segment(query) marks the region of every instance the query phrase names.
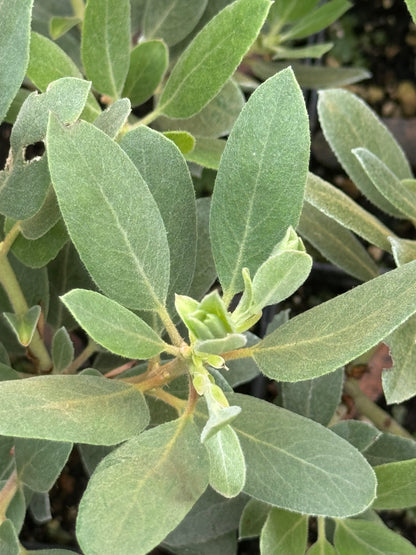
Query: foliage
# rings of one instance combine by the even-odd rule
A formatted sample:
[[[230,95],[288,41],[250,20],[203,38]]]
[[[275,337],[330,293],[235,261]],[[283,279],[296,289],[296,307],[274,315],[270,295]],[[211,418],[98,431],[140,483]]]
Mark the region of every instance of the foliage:
[[[332,45],[305,46],[301,41],[331,23],[350,6],[345,0],[327,2],[282,0],[272,5],[268,0],[142,1],[98,0],[57,2],[0,2],[0,17],[10,31],[0,34],[1,117],[13,123],[8,161],[0,174],[0,212],[3,226],[0,247],[0,381],[0,552],[14,554],[29,553],[18,540],[27,507],[47,520],[47,495],[76,443],[90,478],[78,512],[77,537],[84,554],[145,554],[161,543],[173,553],[236,553],[238,537],[260,536],[261,553],[305,553],[309,520],[317,516],[318,538],[308,553],[356,553],[363,549],[412,553],[412,546],[377,520],[368,520],[368,509],[405,508],[413,504],[415,447],[413,440],[386,435],[367,425],[333,424],[342,391],[344,366],[387,337],[398,365],[384,380],[389,400],[403,400],[412,364],[404,359],[414,338],[416,257],[413,243],[394,236],[386,227],[331,186],[308,173],[310,138],[307,112],[295,72],[302,82],[302,70],[279,66],[276,60],[320,56]],[[415,183],[400,148],[364,104],[343,90],[321,92],[320,111],[324,131],[345,168],[374,203],[390,213],[414,220]],[[279,303],[294,293],[308,277],[313,260],[296,230],[331,259],[339,247],[343,255],[333,260],[367,283],[291,319],[281,311],[262,340],[251,332],[265,307]],[[282,407],[232,390],[261,373],[281,382]],[[350,232],[394,253],[398,268],[378,277],[378,267]],[[336,84],[358,79],[364,73],[356,70],[318,77]],[[73,341],[80,326],[88,340],[80,353]],[[201,185],[215,182],[211,200],[199,194]],[[249,81],[252,93],[246,103],[240,84]],[[325,519],[332,519],[336,531],[326,538]],[[46,149],[33,158],[28,153],[36,145]],[[262,84],[242,72],[246,66],[259,78]]]

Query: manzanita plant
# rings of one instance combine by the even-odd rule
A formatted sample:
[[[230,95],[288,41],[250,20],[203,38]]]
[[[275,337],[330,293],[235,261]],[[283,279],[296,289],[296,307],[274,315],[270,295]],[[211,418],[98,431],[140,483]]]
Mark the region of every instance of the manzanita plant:
[[[0,248],[1,318],[0,371],[0,552],[13,554],[28,553],[18,539],[27,507],[38,521],[48,520],[48,493],[76,443],[90,479],[78,511],[77,538],[84,554],[145,554],[161,543],[170,553],[237,553],[237,538],[260,537],[261,554],[296,553],[414,553],[412,545],[384,526],[374,510],[409,505],[414,495],[415,443],[358,422],[332,422],[342,393],[343,366],[401,328],[416,311],[415,261],[403,261],[397,269],[376,277],[346,293],[289,320],[286,312],[278,313],[262,340],[250,331],[266,307],[288,298],[307,278],[313,262],[296,230],[303,234],[310,144],[308,119],[301,90],[290,67],[279,72],[257,87],[246,103],[236,82],[230,80],[243,58],[259,48],[258,36],[272,24],[275,32],[307,12],[298,1],[298,11],[273,10],[267,20],[270,0],[203,1],[196,3],[173,1],[92,0],[60,4],[50,23],[51,37],[59,37],[67,53],[47,37],[41,14],[49,2],[35,2],[32,25],[40,32],[29,33],[33,5],[18,0],[0,3],[2,65],[0,115],[13,123],[9,157],[0,177],[0,210],[5,222]],[[284,407],[232,391],[261,373],[281,384]],[[207,169],[218,169],[212,199],[194,195]],[[72,333],[79,325],[88,336],[86,347],[75,354]],[[131,25],[139,13],[144,39],[131,49]],[[155,106],[140,119],[130,110],[154,96]],[[308,545],[308,522],[317,522],[318,541]],[[316,20],[327,22],[316,2],[306,3]],[[348,3],[334,0],[328,4],[338,15]],[[40,92],[19,88],[25,75]],[[268,48],[277,46],[269,33]],[[288,18],[277,25],[279,12]]]

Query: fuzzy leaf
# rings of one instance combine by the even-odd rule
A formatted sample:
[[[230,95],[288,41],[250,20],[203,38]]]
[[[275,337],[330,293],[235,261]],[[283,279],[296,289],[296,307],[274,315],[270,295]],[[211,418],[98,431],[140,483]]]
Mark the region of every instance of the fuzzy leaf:
[[[0,524],[0,552],[6,555],[19,555],[21,551],[20,548],[20,544],[14,527],[11,520],[7,519]]]
[[[25,347],[29,345],[32,340],[41,312],[41,308],[38,304],[29,309],[25,314],[17,314],[4,312],[3,314],[15,333],[20,343]]]
[[[276,243],[281,239],[290,225],[296,227],[300,216],[309,155],[309,140],[308,121],[302,94],[290,69],[286,70],[263,83],[253,94],[243,109],[231,133],[222,157],[212,200],[210,227],[213,253],[218,273],[227,302],[243,287],[242,268],[248,267],[252,276],[261,264],[267,259]]]
[[[251,538],[260,536],[261,531],[266,521],[268,515],[272,507],[267,504],[252,498],[247,503],[242,513],[239,526],[239,539]]]
[[[350,291],[301,314],[276,330],[251,349],[252,355],[261,370],[269,377],[282,381],[298,381],[317,377],[341,367],[372,347],[393,331],[416,311],[416,287],[414,281],[415,261],[374,279]]]
[[[225,140],[206,137],[195,137],[196,143],[192,151],[186,154],[186,160],[197,164],[207,168],[217,170],[219,167],[221,158],[226,144]]]
[[[75,289],[64,295],[61,299],[74,317],[88,334],[97,342],[112,352],[128,358],[139,359],[149,359],[164,350],[164,343],[152,329],[146,323],[133,313],[116,302],[111,300],[96,292],[79,289]]]
[[[61,217],[55,193],[52,186],[50,185],[47,192],[45,200],[40,209],[35,215],[28,219],[21,222],[20,229],[23,236],[27,239],[33,240],[38,239],[47,233],[52,227],[56,225],[58,221]]]
[[[178,147],[182,154],[186,154],[190,152],[194,149],[195,145],[195,138],[191,134],[186,131],[167,131],[162,134],[170,140]]]
[[[23,80],[29,59],[29,50],[30,28],[31,15],[33,0],[22,2],[1,1],[0,5],[0,20],[2,23],[2,29],[0,37],[0,49],[1,53],[0,74],[1,91],[0,100],[0,122],[3,120],[12,101],[19,89]]]
[[[260,547],[262,555],[279,555],[285,553],[304,553],[307,543],[308,517],[304,515],[293,513],[280,509],[272,508],[268,515],[266,522],[261,532],[260,541]]]
[[[377,497],[372,508],[379,510],[402,509],[416,506],[416,459],[409,460],[390,463],[375,467],[378,485],[377,490]]]
[[[336,20],[340,18],[351,6],[351,2],[344,0],[333,0],[328,2],[307,14],[288,30],[283,36],[281,40],[306,38],[311,35],[318,32],[327,27]]]
[[[130,53],[130,6],[128,0],[88,0],[84,16],[81,49],[82,59],[87,77],[91,80],[94,88],[101,93],[105,94],[114,99],[118,98],[122,90],[129,67]]]
[[[416,22],[416,0],[405,0],[409,11],[411,15],[414,22]]]
[[[137,44],[130,53],[130,64],[129,69],[124,86],[122,95],[130,99],[132,106],[136,106],[142,104],[152,96],[161,80],[167,68],[169,52],[164,42],[160,40],[151,40]]]
[[[157,111],[169,117],[180,118],[189,117],[199,112],[221,89],[237,68],[243,57],[255,39],[266,17],[270,4],[269,0],[237,0],[220,12],[201,30],[181,56],[173,69],[159,100]]]
[[[345,170],[356,185],[368,198],[372,202],[382,210],[397,217],[401,217],[401,213],[379,192],[360,165],[352,150],[359,147],[367,148],[377,157],[400,179],[411,178],[412,176],[409,164],[401,148],[385,126],[365,103],[357,97],[345,90],[333,89],[334,90],[321,91],[318,104],[319,117],[324,134],[331,147]]]
[[[95,119],[94,124],[111,138],[115,138],[125,123],[131,111],[130,101],[126,98],[118,100],[112,104]]]
[[[15,381],[0,382],[0,434],[20,437],[69,442],[82,442],[99,445],[113,445],[136,435],[148,425],[149,415],[143,395],[133,386],[98,377],[86,376],[44,376]],[[103,424],[111,421],[111,425]]]
[[[169,280],[169,250],[163,222],[156,204],[146,184],[129,158],[115,142],[91,124],[80,122],[66,129],[52,116],[48,129],[47,146],[50,171],[62,213],[70,235],[88,271],[104,293],[118,302],[132,308],[151,310],[159,307],[165,301]],[[106,165],[101,163],[105,157]]]
[[[182,520],[207,487],[209,470],[207,456],[194,424],[189,418],[182,418],[153,428],[129,441],[106,457],[98,466],[91,479],[80,505],[77,526],[77,537],[82,548],[87,551],[100,553],[105,552],[132,553],[139,555],[145,555],[162,541]],[[118,522],[118,526],[114,528],[114,522]]]
[[[74,347],[70,337],[65,327],[61,327],[61,328],[57,330],[53,337],[52,344],[52,357],[54,369],[54,373],[60,373],[72,362],[74,355]]]

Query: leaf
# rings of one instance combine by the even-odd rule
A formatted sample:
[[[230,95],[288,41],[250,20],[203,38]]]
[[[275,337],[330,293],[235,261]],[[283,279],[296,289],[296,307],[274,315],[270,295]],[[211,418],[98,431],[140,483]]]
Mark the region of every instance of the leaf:
[[[386,341],[390,348],[390,352],[393,359],[393,368],[383,370],[382,377],[383,390],[388,404],[396,403],[400,403],[416,395],[416,378],[414,370],[416,359],[416,316],[412,316],[407,321],[394,331]]]
[[[136,435],[147,426],[149,419],[148,410],[142,394],[133,386],[95,376],[60,376],[35,377],[23,380],[0,382],[0,434],[20,437],[69,442],[83,442],[95,445],[113,445]]]
[[[342,387],[344,377],[343,368],[334,372],[318,378],[295,383],[281,383],[281,388],[282,406],[286,409],[311,419],[325,426],[328,425],[338,406],[341,400]]]
[[[94,88],[99,92],[107,95],[113,99],[117,99],[120,95],[129,69],[130,51],[130,6],[128,0],[88,0],[85,11],[83,26],[81,46],[81,56],[87,77],[91,80]]]
[[[251,349],[251,354],[262,372],[273,379],[284,381],[299,381],[320,376],[344,365],[368,350],[388,335],[416,311],[416,298],[413,272],[416,265],[415,261],[374,279],[297,316],[276,330]]]
[[[174,549],[174,553],[178,555],[217,555],[221,552],[221,555],[235,555],[238,549],[236,536],[234,530],[225,534],[216,537],[206,542],[200,542],[177,547]],[[166,547],[171,550],[168,544]],[[165,542],[161,545],[165,547]]]
[[[55,333],[52,340],[52,359],[53,361],[54,373],[61,373],[72,362],[74,355],[74,347],[71,339],[65,327],[61,327]]]
[[[148,359],[158,354],[164,350],[165,344],[160,338],[146,323],[133,313],[116,302],[111,300],[96,292],[79,289],[74,289],[61,298],[65,305],[87,333],[97,342],[112,352],[128,358],[139,359]]]
[[[394,237],[394,233],[385,226],[376,218],[371,214],[362,208],[343,192],[312,173],[309,173],[305,192],[305,200],[329,217],[335,220],[344,227],[352,231],[369,242],[388,252],[391,252],[391,246],[389,242],[389,238]]]
[[[180,546],[185,546],[190,544],[205,543],[229,532],[234,532],[238,525],[241,512],[247,500],[247,496],[241,494],[237,497],[228,500],[208,487],[184,519],[166,538],[166,543],[173,548]]]
[[[162,134],[170,140],[178,147],[182,154],[186,154],[190,152],[194,149],[195,143],[195,139],[192,135],[185,131],[167,131]]]
[[[50,504],[49,495],[46,493],[33,492],[32,496],[30,500],[29,509],[31,515],[36,524],[44,524],[52,519],[51,508]]]
[[[313,66],[299,63],[281,62],[269,62],[258,59],[250,62],[250,67],[254,75],[262,80],[267,79],[276,73],[290,66],[293,70],[297,81],[302,88],[315,89],[325,89],[333,87],[339,87],[354,83],[370,77],[371,75],[365,68],[347,67],[334,68],[323,66]]]
[[[172,310],[175,293],[184,294],[188,292],[193,275],[195,265],[196,249],[196,212],[194,191],[190,175],[185,161],[178,148],[168,139],[159,133],[147,127],[142,126],[124,135],[120,145],[130,158],[147,184],[161,214],[167,234],[167,240],[170,251],[170,282],[168,292],[168,302]],[[161,255],[159,251],[155,250],[158,260]]]
[[[3,314],[12,328],[21,344],[26,347],[31,343],[33,335],[36,329],[41,312],[41,308],[38,304],[30,308],[26,313],[21,314],[17,314],[4,312]]]
[[[101,131],[86,122],[80,122],[69,128],[64,128],[52,117],[48,128],[47,145],[49,167],[60,207],[71,238],[75,245],[85,266],[101,290],[114,300],[131,308],[150,310],[158,308],[165,301],[169,280],[169,250],[163,222],[156,204],[147,186],[129,158],[120,147]],[[101,164],[102,159],[106,159],[106,165]]]
[[[11,124],[14,124],[21,107],[24,102],[29,95],[30,91],[24,88],[20,88],[10,105],[10,106],[4,118],[4,121]]]
[[[305,38],[313,34],[318,32],[327,27],[336,20],[340,18],[352,5],[349,1],[343,0],[333,0],[306,14],[287,31],[282,35],[281,41]]]
[[[352,152],[354,148],[362,147],[368,149],[377,157],[400,179],[411,178],[412,176],[409,164],[401,148],[385,126],[372,111],[357,97],[345,90],[334,89],[326,91],[321,91],[318,104],[318,111],[321,124],[325,137],[346,172],[360,190],[367,196],[370,201],[381,209],[390,214],[401,217],[401,213],[380,193],[369,178]]]
[[[14,527],[11,521],[8,519],[3,521],[0,525],[0,552],[5,555],[20,555],[21,551],[19,545],[19,541]]]
[[[100,114],[94,122],[94,125],[105,133],[114,140],[126,122],[131,110],[131,106],[127,97],[116,101]]]
[[[189,295],[193,298],[199,300],[204,296],[216,279],[216,271],[211,249],[209,233],[209,222],[210,200],[209,196],[196,199],[197,229],[197,238],[196,255],[195,270],[192,282],[190,286]]]
[[[30,43],[30,55],[29,64],[27,70],[27,75],[37,88],[45,92],[50,83],[62,77],[69,77],[82,78],[82,75],[78,68],[71,58],[55,43],[45,36],[32,31]],[[101,113],[101,109],[93,94],[89,92],[85,108],[82,113],[82,118],[88,121],[92,121]]]
[[[278,46],[273,48],[274,52],[273,59],[290,59],[313,58],[320,58],[326,53],[333,47],[333,43],[330,42],[326,43],[321,43],[314,45],[303,47],[293,47],[295,48]]]
[[[346,420],[335,423],[330,429],[350,443],[360,451],[364,453],[373,445],[382,434],[380,431],[371,424],[364,422],[352,420]]]
[[[245,102],[244,96],[241,91],[240,87],[230,78],[221,90],[200,112],[190,118],[182,119],[172,119],[162,116],[156,120],[155,125],[162,130],[185,130],[192,134],[201,137],[207,137],[216,138],[229,134]]]
[[[271,506],[255,499],[250,499],[246,505],[241,516],[239,528],[239,539],[251,538],[260,536],[261,531],[266,521],[268,515],[271,509]]]
[[[409,262],[416,259],[416,242],[412,240],[401,239],[394,237],[388,237],[391,244],[391,249],[396,265],[400,266]]]
[[[367,447],[363,453],[372,466],[382,465],[383,464],[416,458],[416,441],[386,433],[382,433],[369,447]]]
[[[77,525],[77,538],[82,548],[87,551],[100,553],[104,551],[124,553],[146,554],[163,540],[182,520],[205,490],[208,482],[208,462],[204,447],[200,443],[198,432],[190,418],[182,418],[156,427],[127,442],[104,459],[97,468],[92,477],[80,504]]]
[[[337,555],[335,549],[331,543],[324,538],[323,539],[319,539],[313,544],[311,546],[306,553],[306,555]]]
[[[122,95],[130,99],[132,106],[136,106],[142,104],[152,96],[164,75],[168,65],[169,52],[164,42],[160,40],[150,40],[137,44],[130,53],[130,64],[123,90]]]
[[[404,216],[414,220],[416,219],[416,210],[415,206],[416,200],[416,193],[402,184],[402,183],[384,163],[371,152],[364,148],[355,148],[352,152],[373,184],[384,197]]]
[[[72,448],[72,444],[53,441],[47,441],[35,439],[29,439],[15,438],[15,450],[16,468],[19,481],[37,492],[46,492],[50,490],[57,479],[66,463]]]
[[[307,201],[305,201],[303,207],[297,231],[326,258],[333,264],[362,281],[366,281],[379,275],[379,271],[377,266],[364,247],[350,231],[341,225],[335,220],[329,217]]]
[[[59,252],[68,240],[68,235],[63,221],[60,219],[49,231],[36,240],[29,240],[20,235],[14,242],[11,250],[16,257],[24,264],[32,268],[41,268],[56,257]]]
[[[313,10],[316,5],[318,4],[319,0],[304,0],[301,2],[294,2],[291,0],[281,0],[277,3],[274,3],[269,13],[268,20],[273,21],[279,20],[279,22],[284,23],[297,20],[303,17]]]
[[[378,485],[377,490],[377,497],[373,504],[373,508],[379,510],[402,509],[416,506],[415,498],[416,496],[416,458],[404,461],[389,463],[375,467]]]
[[[246,483],[242,491],[259,500],[291,511],[325,516],[342,517],[362,512],[374,500],[376,483],[374,473],[362,455],[349,444],[322,426],[300,416],[261,400],[238,394],[227,394],[230,403],[242,406],[242,411],[232,424],[239,438],[246,461],[247,469]],[[198,413],[198,417],[202,419],[202,414]]]
[[[83,21],[78,17],[73,17],[52,17],[49,22],[50,30],[50,34],[52,39],[56,40],[65,34],[71,29]]]
[[[246,474],[246,468],[244,456],[238,438],[236,434],[230,425],[226,425],[219,430],[215,435],[206,440],[204,444],[208,453],[210,465],[210,485],[219,493],[227,498],[234,497],[240,493],[244,486]]]
[[[285,553],[304,553],[307,545],[308,517],[304,515],[293,513],[276,508],[272,508],[268,515],[266,522],[261,532],[260,541],[260,547],[262,555],[279,555]]]
[[[302,94],[290,69],[279,74],[262,84],[253,94],[243,109],[228,139],[217,176],[211,207],[210,226],[213,253],[218,273],[227,303],[243,288],[242,269],[246,266],[253,275],[257,269],[267,258],[276,244],[283,236],[289,226],[296,227],[300,215],[309,155],[309,140],[308,121]]]
[[[29,58],[30,23],[33,0],[17,3],[3,1],[0,5],[0,19],[2,23],[2,31],[0,37],[0,48],[2,59],[0,67],[0,75],[1,89],[2,93],[0,97],[0,122],[3,120],[12,101],[19,89],[24,77]]]
[[[405,0],[410,14],[411,15],[414,22],[416,22],[416,0]]]
[[[143,31],[146,39],[156,38],[163,39],[168,46],[172,46],[176,44],[186,37],[193,29],[202,15],[207,5],[207,0],[191,3],[187,0],[152,0],[147,2],[144,14],[143,25]]]
[[[233,388],[252,380],[260,374],[259,369],[252,359],[245,359],[228,360],[225,367],[227,368],[218,370],[225,379]],[[247,339],[247,347],[253,346],[260,340],[257,336],[250,332],[245,332],[244,334]]]
[[[238,66],[247,51],[256,38],[266,17],[270,4],[269,0],[237,0],[222,10],[201,30],[181,56],[172,71],[159,100],[156,111],[169,117],[180,118],[190,117],[200,111],[211,99],[215,97]]]
[[[30,218],[21,222],[20,225],[20,229],[23,236],[27,239],[35,240],[43,236],[55,226],[61,217],[55,193],[52,186],[50,185],[47,192],[45,200],[38,212]]]
[[[221,158],[226,144],[224,140],[204,137],[195,137],[196,143],[192,151],[186,154],[186,160],[200,165],[204,167],[217,170],[219,167]]]
[[[8,506],[6,512],[6,518],[10,520],[13,524],[16,533],[20,533],[25,519],[26,509],[26,504],[25,497],[23,489],[21,485],[17,484],[17,488],[15,493]],[[2,487],[4,484],[1,484]]]
[[[377,523],[363,520],[353,519],[337,520],[334,542],[336,550],[339,555],[371,555],[387,554],[414,555],[416,550],[407,540],[386,527]]]

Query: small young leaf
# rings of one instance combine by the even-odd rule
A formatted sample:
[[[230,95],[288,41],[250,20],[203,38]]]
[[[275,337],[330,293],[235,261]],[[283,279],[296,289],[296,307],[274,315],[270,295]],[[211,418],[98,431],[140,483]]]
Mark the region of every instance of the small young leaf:
[[[149,421],[149,414],[143,395],[133,386],[94,376],[71,376],[42,376],[23,380],[0,382],[0,434],[20,437],[69,442],[82,442],[97,445],[113,445],[136,435],[146,427]],[[103,426],[104,421],[112,424]]]
[[[318,58],[320,58],[326,53],[333,47],[333,43],[321,43],[314,45],[303,47],[293,47],[295,48],[278,46],[273,49],[274,51],[273,60],[286,59]]]
[[[36,524],[44,524],[52,519],[51,508],[49,497],[48,493],[33,492],[30,500],[29,509],[31,515]]]
[[[165,300],[169,282],[169,250],[164,225],[157,206],[146,184],[129,158],[117,144],[91,124],[80,122],[69,128],[64,128],[55,118],[51,117],[47,139],[48,160],[53,182],[63,216],[72,240],[89,272],[103,292],[118,302],[131,308],[150,310],[160,307]],[[107,164],[102,164],[104,158]]]
[[[214,435],[206,440],[204,444],[208,452],[210,464],[210,485],[224,497],[234,497],[239,494],[244,486],[246,474],[246,467],[243,453],[237,436],[231,426],[228,425],[223,427]]]
[[[344,517],[353,514],[358,514],[371,504],[375,496],[376,483],[374,473],[362,455],[351,445],[320,425],[300,416],[261,400],[238,394],[227,394],[230,403],[241,406],[243,410],[233,423],[233,428],[238,435],[245,458],[247,467],[246,483],[243,491],[257,499],[288,510],[302,513]],[[207,417],[202,414],[202,404],[197,416],[202,425]]]
[[[132,106],[136,106],[142,104],[153,95],[163,76],[167,68],[169,52],[164,42],[160,40],[151,40],[137,44],[130,53],[130,64],[123,90],[122,95],[130,99]]]
[[[83,21],[78,17],[52,17],[49,22],[50,30],[50,35],[55,41],[62,36],[75,26]]]
[[[54,373],[60,373],[72,362],[74,355],[74,347],[70,337],[65,327],[61,327],[55,334],[52,341],[52,357],[54,369]]]
[[[340,402],[341,398],[343,381],[344,376],[343,369],[340,369],[335,372],[310,380],[306,380],[301,382],[291,383],[284,382],[280,384],[282,400],[281,404],[284,408],[327,426]]]
[[[415,506],[416,488],[416,459],[409,460],[390,463],[375,467],[377,479],[377,497],[373,504],[373,508],[379,510],[402,509]]]
[[[260,536],[261,531],[266,521],[268,515],[271,509],[271,506],[255,499],[250,499],[245,507],[241,516],[239,527],[239,539],[251,538]]]
[[[31,341],[37,325],[41,312],[41,308],[38,304],[29,309],[26,313],[22,314],[6,313],[8,312],[3,313],[5,317],[15,333],[20,343],[25,347],[29,345]]]
[[[69,77],[82,78],[82,75],[77,66],[64,50],[63,50],[54,42],[45,36],[32,31],[30,43],[30,55],[29,64],[27,70],[27,75],[39,90],[45,92],[51,82],[63,77]],[[93,94],[90,92],[87,99],[86,105],[82,113],[83,120],[92,121],[100,114],[101,109]]]
[[[393,368],[383,370],[382,378],[383,390],[388,404],[396,403],[400,403],[416,395],[416,378],[415,374],[416,352],[416,316],[412,316],[389,336],[386,341],[390,348],[391,355],[393,359]]]
[[[219,168],[220,162],[226,143],[224,140],[204,137],[195,137],[196,143],[192,151],[186,154],[186,160],[197,164],[207,168],[216,170]]]
[[[74,289],[61,298],[65,305],[87,333],[97,342],[112,352],[128,358],[147,359],[152,357],[164,350],[164,343],[152,329],[146,323],[133,313],[116,302],[111,300],[96,292],[79,289]]]
[[[131,108],[130,101],[126,98],[118,100],[112,104],[95,119],[94,125],[105,133],[111,138],[115,138],[125,123],[129,114],[130,114]]]
[[[106,457],[98,466],[89,483],[80,505],[77,526],[77,537],[81,546],[85,550],[99,553],[106,552],[133,553],[137,555],[145,555],[162,541],[182,520],[207,487],[209,468],[205,448],[201,445],[196,427],[189,418],[182,418],[151,429],[129,441]],[[118,526],[114,528],[114,522],[118,522]]]
[[[350,291],[297,316],[276,330],[251,349],[252,356],[262,371],[269,377],[282,381],[297,381],[314,378],[339,368],[369,349],[393,331],[416,311],[416,294],[414,281],[415,261],[374,279]]]
[[[196,253],[196,211],[194,189],[187,165],[178,148],[169,140],[161,134],[147,127],[142,126],[126,134],[119,144],[128,155],[147,184],[160,212],[167,234],[167,240],[170,251],[170,282],[168,292],[168,302],[172,307],[175,293],[184,294],[188,292],[193,275]],[[156,250],[159,267],[161,253]]]
[[[307,543],[308,517],[304,515],[293,513],[280,509],[272,508],[268,515],[266,522],[261,532],[260,541],[260,547],[262,555],[272,555],[304,553]]]
[[[409,218],[414,221],[416,220],[416,193],[403,185],[400,180],[380,159],[367,149],[363,148],[356,148],[351,151],[359,162],[373,184],[384,197],[404,216]]]
[[[25,484],[33,490],[39,492],[46,492],[50,490],[58,477],[67,461],[72,448],[72,444],[60,442],[29,439],[15,438],[15,455],[17,475],[21,483]]]
[[[246,266],[252,275],[267,258],[276,244],[283,236],[289,226],[296,227],[300,215],[309,156],[309,140],[308,121],[302,94],[290,69],[278,74],[261,85],[253,94],[243,109],[228,139],[217,176],[212,202],[210,221],[212,248],[217,269],[227,303],[243,287],[242,270]],[[264,110],[266,104],[269,110]]]
[[[178,118],[190,117],[200,111],[221,89],[238,66],[241,60],[257,36],[266,17],[270,4],[269,0],[237,0],[216,15],[200,32],[180,57],[173,70],[160,97],[157,111],[169,117]]]
[[[394,237],[394,233],[385,226],[376,218],[371,214],[362,208],[343,192],[312,173],[309,173],[305,193],[305,199],[316,208],[346,228],[352,231],[369,242],[388,252],[392,251],[389,241],[389,237]]]
[[[318,111],[321,124],[325,136],[345,170],[356,185],[368,198],[372,202],[381,209],[390,214],[400,217],[401,213],[380,193],[369,178],[352,152],[354,148],[361,147],[366,148],[383,161],[388,168],[400,179],[411,178],[412,176],[409,164],[401,148],[384,125],[366,104],[354,95],[345,90],[334,89],[326,91],[321,91],[318,104]]]
[[[416,551],[415,547],[408,541],[383,525],[370,521],[354,519],[337,520],[334,541],[335,549],[339,555],[375,555],[391,553],[403,555],[415,555]]]
[[[101,93],[105,94],[114,99],[118,98],[122,90],[129,67],[130,43],[130,6],[128,0],[89,0],[86,6],[83,26],[81,49],[82,59],[87,77],[91,80],[94,88]]]
[[[186,37],[193,29],[202,15],[207,5],[207,0],[200,0],[197,2],[189,2],[189,0],[153,0],[148,2],[144,13],[143,26],[144,35],[146,39],[157,38],[163,39],[168,46],[172,46],[176,44]]]
[[[2,31],[0,37],[0,48],[2,59],[0,66],[0,79],[1,85],[0,108],[0,122],[3,121],[5,115],[23,80],[28,62],[29,56],[30,23],[33,0],[23,2],[1,2],[0,7],[0,19],[2,23]]]
[[[379,275],[378,267],[358,239],[347,229],[305,200],[297,231],[326,258],[331,262],[359,280],[366,281]]]
[[[195,145],[195,138],[191,134],[186,131],[167,131],[162,134],[170,140],[178,147],[182,154],[186,154],[190,152],[194,149]]]
[[[335,549],[331,543],[327,539],[323,538],[324,539],[318,539],[318,541],[311,545],[311,546],[306,553],[306,555],[337,555]]]

